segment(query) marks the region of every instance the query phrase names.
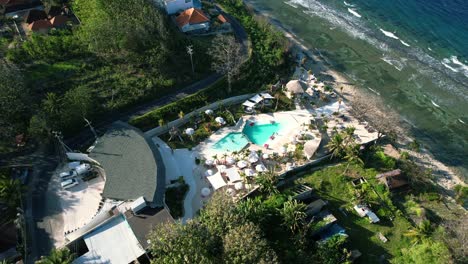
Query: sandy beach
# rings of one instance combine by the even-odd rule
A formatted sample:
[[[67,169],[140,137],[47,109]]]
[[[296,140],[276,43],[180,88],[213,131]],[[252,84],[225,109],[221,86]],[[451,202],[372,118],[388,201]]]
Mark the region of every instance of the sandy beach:
[[[335,92],[343,97],[343,100],[349,105],[353,106],[353,99],[357,96],[375,97],[375,95],[361,88],[357,87],[342,74],[330,68],[328,61],[319,51],[312,50],[304,45],[300,39],[278,22],[271,18],[269,13],[256,9],[250,5],[257,15],[264,17],[270,21],[270,24],[283,33],[288,38],[292,45],[293,52],[297,54],[301,52],[309,58],[303,66],[308,70],[312,70],[313,74],[325,83],[330,84],[335,88]],[[432,154],[427,149],[421,148],[420,152],[414,152],[407,147],[413,140],[408,135],[402,125],[398,124],[401,129],[401,134],[398,138],[397,144],[400,151],[405,151],[409,153],[412,158],[418,165],[431,170],[434,177],[434,181],[445,190],[447,194],[452,195],[454,186],[458,184],[466,185],[461,176],[459,175],[451,168],[434,158]],[[341,94],[340,87],[343,87]],[[370,104],[373,101],[369,100]]]

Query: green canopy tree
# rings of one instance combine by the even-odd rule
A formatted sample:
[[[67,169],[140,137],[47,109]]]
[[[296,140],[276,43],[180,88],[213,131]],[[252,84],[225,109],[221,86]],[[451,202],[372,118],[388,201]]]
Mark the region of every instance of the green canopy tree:
[[[401,255],[397,256],[390,261],[393,263],[422,264],[428,264],[449,263],[453,263],[450,253],[445,244],[441,242],[435,242],[428,239],[424,239],[421,243],[416,244],[410,247],[402,248],[401,251]]]
[[[19,206],[21,200],[21,196],[24,190],[24,188],[19,180],[10,179],[5,176],[0,176],[0,202],[1,202],[5,204],[11,209],[13,209]]]
[[[346,241],[345,237],[339,235],[335,235],[323,243],[319,245],[317,250],[315,256],[317,263],[329,264],[344,263],[351,263],[347,261],[349,257],[349,253],[344,245]]]
[[[71,264],[76,257],[74,253],[73,255],[68,248],[63,248],[61,249],[54,249],[51,251],[49,256],[42,256],[40,260],[35,263],[39,264]]]
[[[153,263],[219,263],[219,260],[221,253],[220,243],[217,241],[217,237],[212,235],[205,226],[196,221],[190,221],[183,225],[180,223],[167,223],[159,226],[151,232],[148,238],[150,242],[150,248],[153,258]]]
[[[123,55],[129,52],[136,52],[157,46],[166,47],[172,43],[169,38],[169,32],[167,26],[166,17],[156,6],[153,1],[147,0],[115,0],[111,1],[101,0],[74,0],[73,5],[74,11],[81,20],[80,31],[80,39],[87,44],[90,50],[104,56]]]
[[[258,226],[250,222],[248,222],[243,225],[237,226],[230,230],[223,238],[223,262],[227,264],[261,263],[270,264],[279,263],[275,252],[270,247],[267,240],[263,237],[262,232]]]
[[[272,170],[267,170],[269,171],[259,173],[259,174],[255,179],[256,182],[259,186],[259,190],[263,193],[267,194],[271,194],[278,193],[277,187],[276,186],[278,181],[278,177],[274,171]]]
[[[204,208],[200,213],[200,221],[206,226],[209,231],[213,233],[221,236],[227,233],[229,229],[237,225],[242,225],[245,221],[237,211],[236,205],[230,196],[227,195],[223,192],[215,192],[210,201]]]
[[[330,139],[330,140],[326,146],[328,150],[332,153],[332,158],[336,158],[334,157],[340,158],[344,155],[345,145],[345,140],[341,134],[339,133],[335,133]]]
[[[27,122],[29,118],[32,101],[31,95],[32,95],[31,91],[25,86],[22,73],[15,65],[2,60],[0,60],[0,118],[0,138],[4,139],[10,137],[14,136],[14,134],[27,127]]]

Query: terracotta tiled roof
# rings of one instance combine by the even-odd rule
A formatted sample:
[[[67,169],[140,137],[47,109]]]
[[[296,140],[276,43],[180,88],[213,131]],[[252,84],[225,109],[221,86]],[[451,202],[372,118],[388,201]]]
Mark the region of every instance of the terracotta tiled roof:
[[[209,21],[208,17],[204,14],[202,10],[193,8],[190,8],[181,13],[176,19],[176,22],[179,27],[183,27],[187,24],[198,24],[206,22],[210,22]]]
[[[48,29],[52,27],[51,23],[47,20],[43,19],[45,20],[41,20],[35,21],[29,24],[28,27],[30,30],[35,31],[43,29]]]
[[[35,21],[46,19],[47,19],[47,15],[44,10],[31,9],[33,10],[29,10],[26,15],[24,21],[29,24]]]
[[[219,14],[217,18],[221,23],[225,24],[224,23],[228,22],[226,18],[221,14],[220,15]]]
[[[50,18],[50,22],[54,27],[64,25],[68,20],[68,18],[67,17],[62,15],[57,15],[59,16],[56,16],[51,19]]]

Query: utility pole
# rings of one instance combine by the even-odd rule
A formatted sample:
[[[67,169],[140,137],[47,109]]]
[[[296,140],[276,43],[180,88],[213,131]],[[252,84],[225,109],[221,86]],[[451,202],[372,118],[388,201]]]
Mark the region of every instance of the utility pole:
[[[92,126],[90,121],[84,117],[83,118],[86,123],[87,123],[86,126],[89,127],[94,136],[96,141],[97,141],[98,137],[96,132],[93,126]]]
[[[194,46],[190,45],[188,46],[187,47],[187,54],[189,54],[191,62],[192,70],[193,75],[194,73],[194,67],[193,60],[193,56],[194,50],[193,52],[193,47]]]
[[[61,132],[59,131],[52,131],[52,133],[59,143],[62,148],[62,149],[65,153],[68,152],[73,152],[71,148],[66,145],[63,141],[63,136]]]
[[[16,22],[16,20],[18,17],[18,15],[14,15],[13,17],[13,21],[16,29],[21,40],[22,41],[24,41],[22,37],[21,32],[20,32]]]

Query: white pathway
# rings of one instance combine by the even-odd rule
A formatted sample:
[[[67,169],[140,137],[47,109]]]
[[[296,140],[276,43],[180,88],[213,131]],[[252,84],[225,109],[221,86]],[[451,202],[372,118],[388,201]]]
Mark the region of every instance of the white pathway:
[[[189,186],[189,190],[185,197],[184,204],[184,210],[185,214],[182,220],[184,222],[187,220],[192,218],[194,214],[192,206],[192,202],[197,192],[198,187],[196,182],[194,178],[195,158],[194,152],[187,149],[177,149],[173,151],[165,142],[158,137],[152,137],[153,141],[159,148],[163,161],[165,165],[166,173],[166,184],[169,184],[171,180],[177,180],[181,176],[183,176],[185,181]]]

